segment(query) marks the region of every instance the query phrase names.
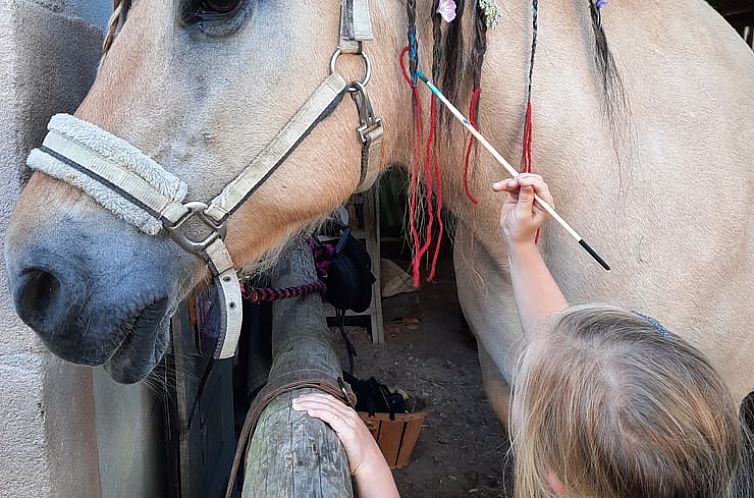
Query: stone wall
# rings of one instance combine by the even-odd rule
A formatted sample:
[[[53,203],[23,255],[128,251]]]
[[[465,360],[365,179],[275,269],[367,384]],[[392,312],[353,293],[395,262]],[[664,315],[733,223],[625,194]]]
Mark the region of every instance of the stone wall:
[[[0,498],[117,498],[131,496],[142,498],[162,497],[160,415],[146,388],[115,386],[101,372],[66,364],[49,354],[30,330],[16,316],[9,296],[4,261],[0,271]],[[28,174],[24,160],[29,150],[40,143],[50,116],[59,112],[73,112],[84,97],[95,77],[102,36],[112,5],[112,0],[0,0],[0,245],[17,197]]]

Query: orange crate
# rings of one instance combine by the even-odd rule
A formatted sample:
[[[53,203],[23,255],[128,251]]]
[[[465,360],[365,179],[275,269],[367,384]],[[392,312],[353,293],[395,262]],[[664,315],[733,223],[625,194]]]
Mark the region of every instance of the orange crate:
[[[374,437],[391,469],[402,469],[408,465],[428,411],[428,403],[420,398],[411,398],[406,401],[408,413],[396,414],[392,421],[389,413],[376,413],[373,417],[365,412],[359,412],[359,416],[365,423]]]

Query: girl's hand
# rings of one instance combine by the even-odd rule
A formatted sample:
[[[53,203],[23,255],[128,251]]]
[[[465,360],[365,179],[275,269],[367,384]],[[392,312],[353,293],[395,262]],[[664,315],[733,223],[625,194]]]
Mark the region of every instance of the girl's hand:
[[[539,175],[525,173],[513,178],[498,182],[493,185],[493,190],[497,192],[507,192],[509,195],[502,207],[500,221],[503,232],[504,239],[509,248],[515,246],[533,243],[538,229],[547,217],[547,213],[534,200],[535,193],[546,202],[553,206],[552,196],[547,185]]]
[[[344,446],[349,462],[352,476],[357,477],[357,474],[368,472],[376,466],[387,467],[380,449],[366,425],[354,410],[332,396],[324,394],[308,394],[293,400],[293,409],[297,411],[306,411],[309,416],[324,421],[335,431]]]

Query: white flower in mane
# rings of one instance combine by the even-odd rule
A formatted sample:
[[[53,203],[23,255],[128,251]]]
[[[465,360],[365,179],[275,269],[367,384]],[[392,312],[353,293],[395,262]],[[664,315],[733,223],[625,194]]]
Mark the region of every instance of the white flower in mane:
[[[479,5],[479,9],[483,12],[485,23],[488,29],[494,29],[498,24],[502,17],[499,5],[497,4],[496,0],[480,0]]]

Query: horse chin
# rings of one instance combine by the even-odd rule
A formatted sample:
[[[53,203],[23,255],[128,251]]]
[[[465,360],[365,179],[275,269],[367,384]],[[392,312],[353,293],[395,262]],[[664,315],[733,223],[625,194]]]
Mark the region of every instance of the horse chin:
[[[162,359],[168,347],[170,330],[170,319],[173,314],[173,306],[168,306],[167,299],[155,303],[145,310],[135,322],[132,329],[104,366],[105,369],[114,381],[123,384],[134,384],[146,378]]]

